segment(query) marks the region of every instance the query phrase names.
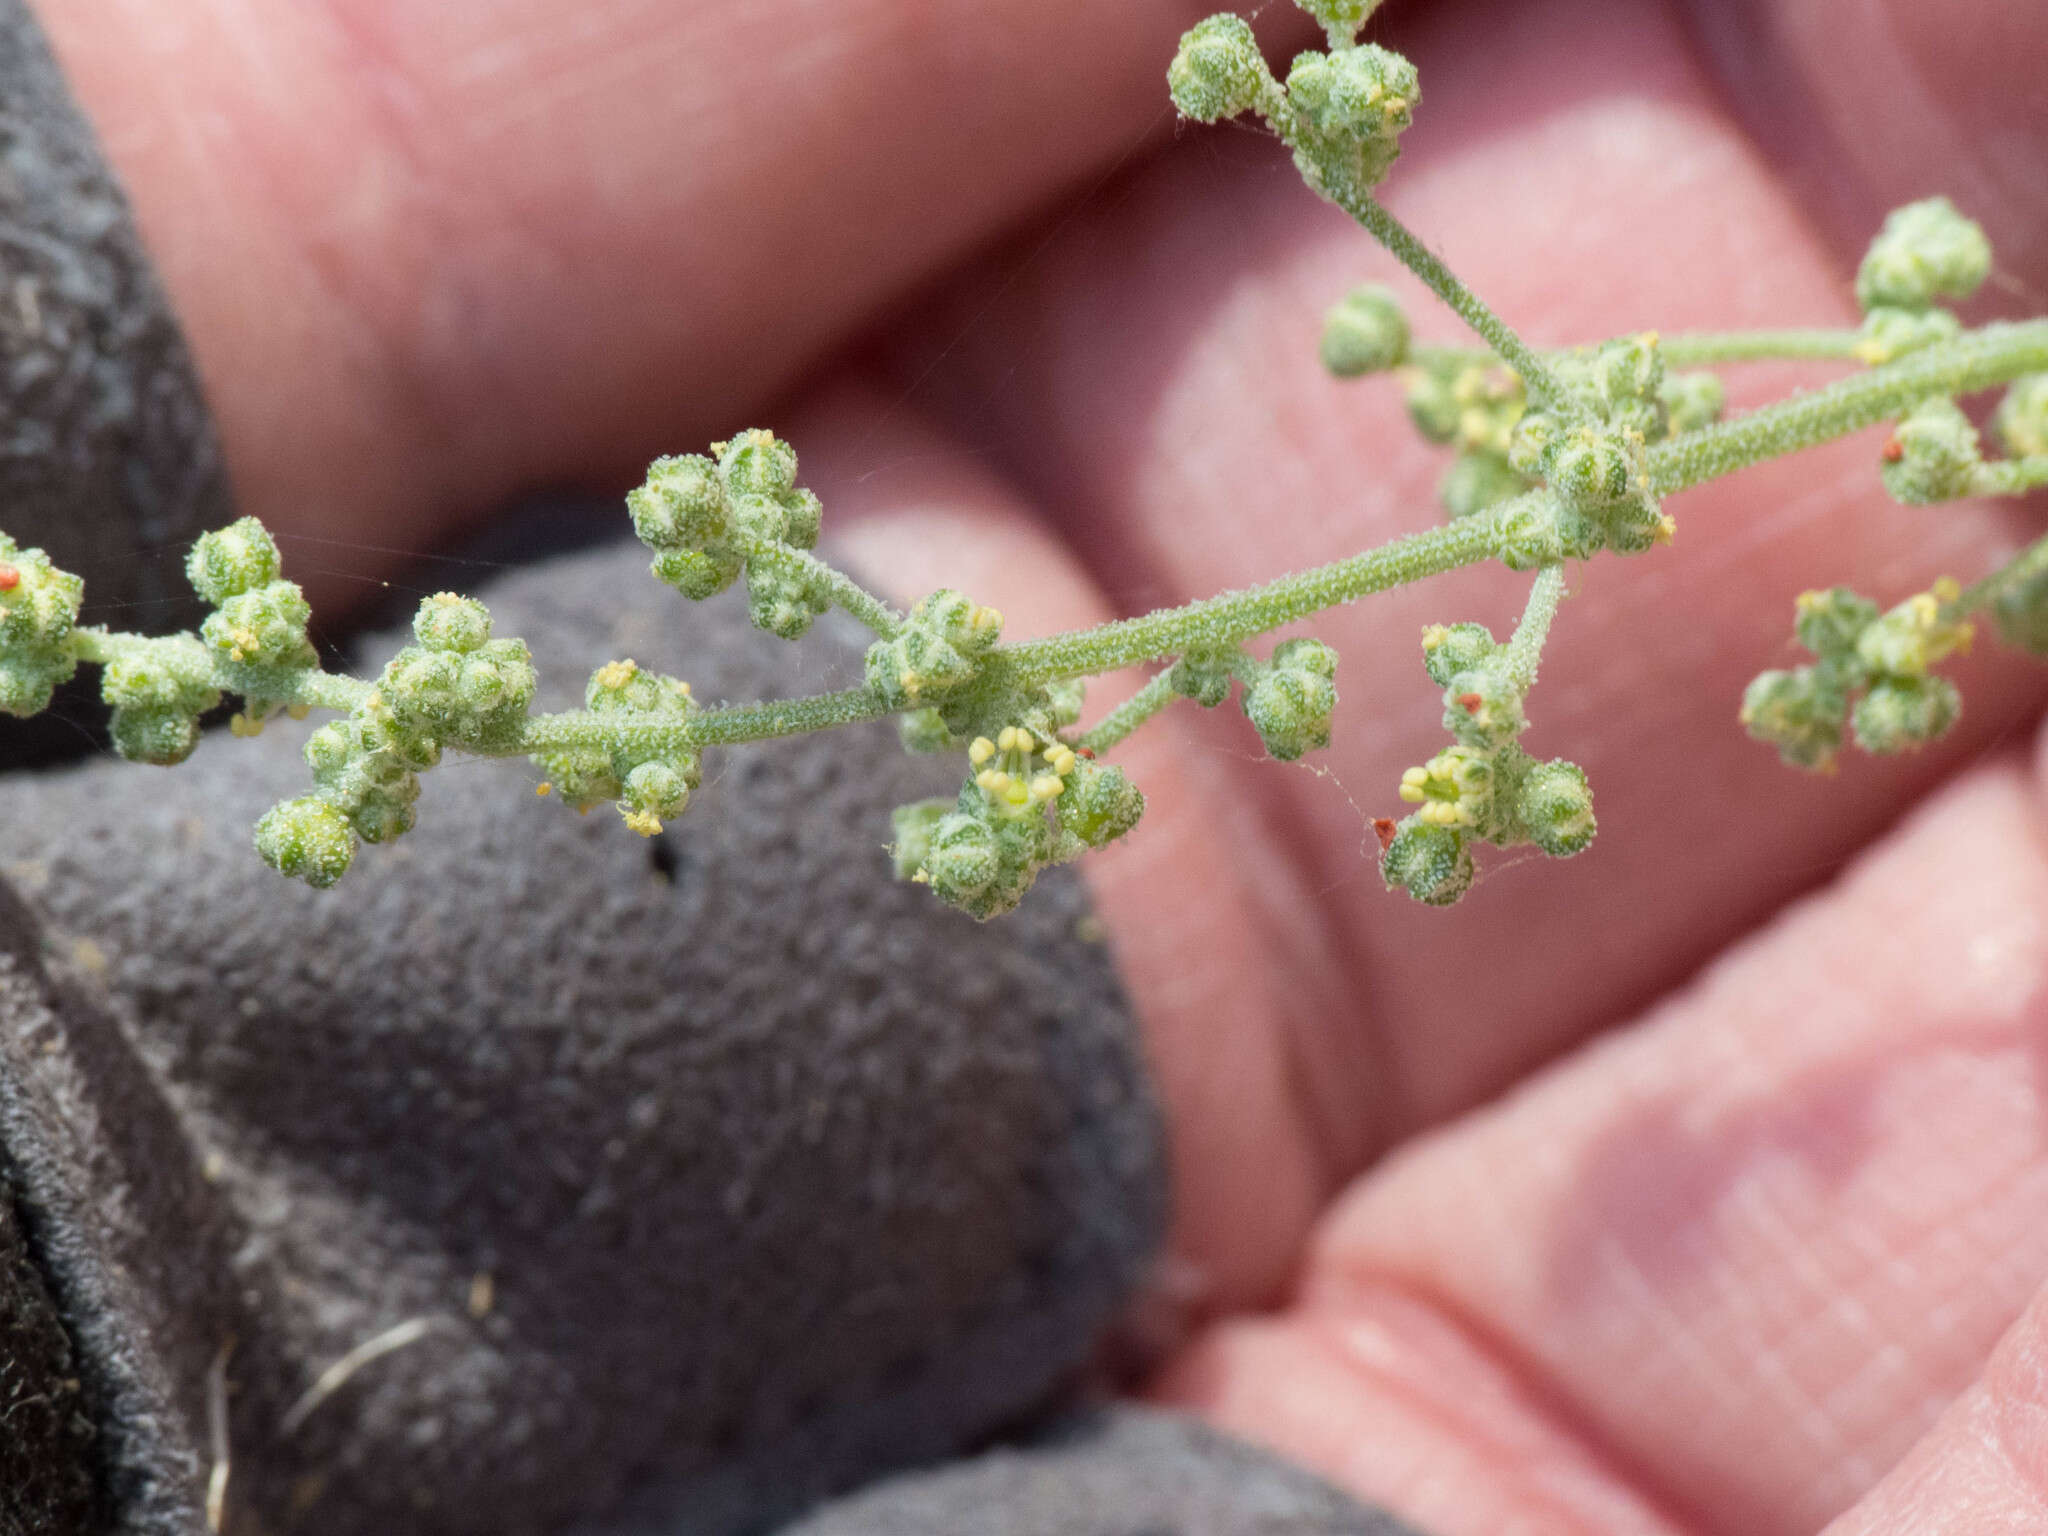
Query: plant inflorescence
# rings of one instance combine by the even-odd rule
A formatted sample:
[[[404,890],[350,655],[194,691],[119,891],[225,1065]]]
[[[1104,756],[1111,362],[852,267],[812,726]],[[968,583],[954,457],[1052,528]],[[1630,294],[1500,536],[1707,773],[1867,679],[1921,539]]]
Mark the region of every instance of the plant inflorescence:
[[[1707,480],[1889,420],[1880,477],[1906,503],[2021,493],[2048,482],[2048,319],[1966,328],[1949,307],[1985,281],[1992,255],[1981,229],[1940,197],[1894,211],[1859,267],[1859,328],[1626,337],[1559,352],[1532,349],[1376,200],[1421,98],[1411,62],[1358,36],[1378,0],[1297,0],[1329,36],[1276,77],[1242,18],[1215,15],[1185,34],[1167,77],[1181,116],[1204,124],[1252,113],[1289,148],[1308,187],[1349,214],[1419,277],[1478,337],[1468,349],[1416,345],[1391,293],[1361,287],[1328,312],[1321,357],[1337,377],[1395,373],[1417,429],[1455,452],[1439,490],[1449,518],[1432,529],[1262,585],[1083,631],[1004,645],[998,612],[945,588],[901,612],[813,554],[821,515],[789,445],[758,429],[699,454],[658,459],[627,503],[657,578],[697,600],[744,582],[751,621],[791,641],[834,606],[873,631],[860,685],[813,697],[733,706],[700,704],[686,683],[616,660],[592,674],[581,712],[534,715],[535,668],[523,642],[495,637],[483,605],[446,592],[422,602],[409,644],[372,680],[322,671],[307,636],[308,607],[265,530],[250,518],[197,540],[187,573],[212,612],[197,633],[154,638],[77,625],[82,581],[0,535],[0,712],[34,715],[82,663],[99,663],[115,749],[135,761],[172,765],[194,750],[201,716],[229,692],[244,700],[233,729],[250,735],[275,713],[338,712],[306,745],[313,793],[274,807],[255,829],[257,851],[278,870],[324,888],[344,875],[362,842],[383,843],[411,829],[420,776],[447,752],[532,758],[550,791],[582,809],[608,801],[643,835],[681,812],[701,778],[703,751],[895,715],[909,750],[958,756],[965,770],[960,793],[895,812],[895,870],[982,919],[1014,907],[1041,870],[1123,837],[1140,820],[1145,796],[1109,754],[1175,700],[1215,708],[1234,694],[1265,751],[1285,762],[1328,745],[1336,703],[1337,653],[1315,638],[1289,638],[1258,655],[1252,643],[1319,611],[1462,566],[1493,560],[1533,575],[1525,612],[1505,641],[1473,621],[1431,626],[1422,634],[1423,666],[1444,695],[1445,749],[1401,776],[1405,819],[1378,822],[1386,882],[1431,905],[1455,902],[1474,881],[1476,842],[1570,856],[1588,847],[1596,829],[1587,775],[1570,761],[1534,759],[1518,743],[1568,562],[1652,552],[1676,533],[1665,498]],[[1967,643],[1981,614],[2011,643],[2048,656],[2048,538],[1968,587],[1946,580],[1887,609],[1843,587],[1798,597],[1794,632],[1813,662],[1758,675],[1741,702],[1741,722],[1798,767],[1829,768],[1847,738],[1873,753],[1918,747],[1954,724],[1961,700],[1935,666]],[[1833,384],[1727,421],[1715,366],[1767,358],[1830,359],[1861,366]],[[1143,662],[1157,666],[1149,683],[1091,726],[1082,727],[1084,679]],[[1957,398],[2005,384],[1991,427],[2004,456],[1991,458]]]

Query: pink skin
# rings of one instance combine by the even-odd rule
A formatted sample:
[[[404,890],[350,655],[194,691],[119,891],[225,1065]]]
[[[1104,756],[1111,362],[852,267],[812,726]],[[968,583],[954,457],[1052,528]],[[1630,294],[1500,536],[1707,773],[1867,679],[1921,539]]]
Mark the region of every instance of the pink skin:
[[[1875,484],[1881,432],[1676,499],[1674,549],[1577,573],[1532,708],[1531,748],[1584,762],[1600,799],[1601,842],[1574,864],[1499,867],[1455,913],[1425,913],[1378,889],[1369,821],[1441,736],[1415,639],[1427,619],[1511,623],[1520,581],[1474,572],[1318,620],[1344,658],[1338,740],[1316,772],[1265,765],[1235,709],[1168,716],[1126,753],[1154,808],[1132,843],[1091,864],[1174,1121],[1179,1228],[1161,1290],[1186,1333],[1153,1392],[1280,1448],[1441,1533],[1973,1533],[2048,1527],[2048,869],[2039,766],[2024,755],[2044,677],[1986,646],[1960,670],[1970,713],[1940,750],[1801,780],[1732,724],[1742,680],[1783,658],[1793,592],[1840,579],[1887,596],[1979,568],[2025,533],[2030,507],[1893,508]],[[527,486],[572,479],[617,486],[634,463],[763,418],[796,440],[846,549],[908,593],[957,582],[1032,634],[1294,568],[1425,523],[1439,461],[1413,440],[1386,385],[1335,386],[1312,361],[1321,307],[1389,262],[1295,184],[1272,143],[1239,130],[1166,130],[1160,77],[1178,31],[1206,7],[1175,3],[556,4],[45,0],[40,8],[126,173],[213,390],[244,505],[290,532],[413,546]],[[1533,339],[1846,318],[1852,253],[1889,204],[1944,189],[1988,223],[2002,262],[1985,310],[2048,307],[2048,26],[2028,8],[1878,0],[1701,0],[1692,7],[1443,3],[1394,7],[1386,34],[1418,58],[1429,90],[1389,201]],[[1775,368],[1735,376],[1748,401],[1812,375]],[[1307,32],[1278,6],[1259,25],[1277,57]],[[892,90],[907,47],[930,83],[915,103]],[[1426,336],[1455,333],[1418,301]]]

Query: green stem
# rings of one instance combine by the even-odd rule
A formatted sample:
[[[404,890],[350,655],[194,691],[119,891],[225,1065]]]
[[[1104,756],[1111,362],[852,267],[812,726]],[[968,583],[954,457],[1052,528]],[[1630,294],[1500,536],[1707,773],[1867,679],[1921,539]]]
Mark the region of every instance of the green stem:
[[[2001,590],[2013,582],[2030,578],[2048,569],[2048,535],[2028,546],[2004,565],[1966,588],[1951,602],[1944,605],[1942,617],[1950,622],[1981,611],[1994,601]]]
[[[1509,670],[1520,692],[1525,693],[1533,686],[1543,647],[1564,591],[1564,570],[1562,565],[1550,565],[1540,570],[1533,584],[1523,615],[1506,648],[1506,659]]]
[[[835,603],[884,640],[894,638],[900,630],[904,619],[894,609],[839,570],[807,552],[776,541],[745,537],[734,541],[749,559],[800,570],[808,580],[826,589]]]
[[[1654,494],[1669,494],[1765,460],[1799,451],[1895,417],[1928,397],[1963,395],[2048,368],[2048,320],[1994,324],[1730,421],[1692,431],[1649,450],[1649,479]]]
[[[1332,198],[1425,284],[1521,376],[1532,397],[1572,420],[1583,414],[1540,357],[1379,201],[1363,188],[1347,187],[1333,190]]]
[[[88,626],[71,631],[72,653],[82,662],[104,665],[146,655],[160,664],[165,663],[204,686],[254,698],[346,713],[356,707],[373,690],[371,682],[318,669],[252,666],[228,662],[191,634],[151,637]]]
[[[1021,683],[1095,674],[1191,651],[1224,648],[1332,606],[1493,557],[1497,550],[1497,525],[1503,515],[1527,499],[1519,497],[1482,515],[1461,519],[1343,559],[1265,584],[1138,617],[995,649],[989,660]]]
[[[1172,668],[1168,668],[1152,677],[1137,693],[1113,710],[1098,724],[1082,736],[1079,744],[1098,753],[1108,752],[1179,696],[1170,681]]]
[[[1856,349],[1862,341],[1861,331],[1837,329],[1783,329],[1746,331],[1681,333],[1659,336],[1659,351],[1667,367],[1694,368],[1730,363],[1785,360],[1858,360]],[[1490,364],[1500,360],[1487,348],[1419,346],[1410,349],[1409,362],[1425,368]],[[1554,360],[1592,351],[1592,347],[1543,349],[1542,356]]]
[[[891,711],[865,686],[804,698],[696,710],[680,721],[632,723],[615,714],[595,715],[580,710],[539,716],[529,719],[515,743],[502,755],[526,755],[572,749],[609,748],[624,739],[652,746],[723,746],[808,733],[879,718]]]

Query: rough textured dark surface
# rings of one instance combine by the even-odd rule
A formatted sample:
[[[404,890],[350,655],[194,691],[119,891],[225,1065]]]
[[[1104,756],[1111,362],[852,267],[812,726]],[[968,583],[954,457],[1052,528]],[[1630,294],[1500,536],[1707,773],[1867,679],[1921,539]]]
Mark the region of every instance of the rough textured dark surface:
[[[1413,1529],[1384,1512],[1362,1506],[1319,1480],[1264,1453],[1183,1418],[1122,1407],[1076,1416],[1026,1444],[994,1450],[965,1463],[900,1476],[835,1503],[789,1526],[780,1536],[1419,1536]]]
[[[91,1421],[68,1337],[39,1271],[26,1250],[11,1188],[0,1179],[0,1536],[73,1536],[93,1530],[97,1522]]]
[[[192,622],[199,611],[182,577],[180,540],[231,519],[228,492],[199,386],[174,320],[136,237],[126,202],[21,0],[0,0],[0,406],[0,500],[6,531],[26,545],[46,547],[60,565],[88,577],[89,620],[118,611],[132,627],[175,628]],[[11,725],[0,745],[0,767],[78,752],[82,732],[67,721],[92,694],[75,686],[60,699],[60,713],[30,726]]]
[[[96,982],[146,1067],[116,1088],[170,1106],[188,1142],[128,1195],[139,1208],[187,1198],[178,1162],[203,1168],[222,1257],[188,1246],[185,1307],[157,1323],[172,1453],[200,1445],[205,1370],[233,1335],[230,1509],[272,1531],[494,1533],[756,1530],[881,1469],[955,1452],[1036,1406],[1074,1370],[1157,1244],[1164,1224],[1160,1135],[1121,996],[1073,880],[1045,880],[1018,915],[982,928],[887,877],[888,806],[944,789],[960,768],[905,760],[886,725],[715,756],[696,805],[653,843],[534,795],[527,765],[450,762],[427,776],[417,833],[364,853],[341,886],[322,894],[279,880],[253,857],[248,828],[272,800],[304,793],[307,722],[242,743],[218,734],[173,772],[111,764],[0,779],[5,874],[44,914],[50,949]],[[590,667],[619,655],[690,678],[706,701],[807,691],[857,676],[856,635],[825,625],[794,648],[745,628],[731,599],[693,608],[652,582],[637,544],[552,561],[479,594],[542,661],[545,706],[573,704]],[[419,1318],[418,1338],[369,1362],[309,1412],[293,1404],[346,1351]],[[124,1098],[72,1105],[88,1143],[130,1112]],[[123,1185],[103,1169],[81,1191]]]

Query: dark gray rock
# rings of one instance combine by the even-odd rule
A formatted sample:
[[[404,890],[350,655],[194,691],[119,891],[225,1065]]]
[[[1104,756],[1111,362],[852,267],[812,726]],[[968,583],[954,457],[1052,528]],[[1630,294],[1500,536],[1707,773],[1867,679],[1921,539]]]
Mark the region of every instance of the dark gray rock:
[[[0,1181],[0,1431],[0,1536],[71,1536],[91,1530],[97,1523],[92,1426],[69,1339],[39,1269],[27,1252],[11,1188]]]
[[[0,405],[0,527],[26,545],[45,547],[60,566],[87,576],[91,623],[115,614],[132,627],[177,627],[195,622],[200,609],[182,576],[183,539],[232,519],[222,464],[197,379],[179,331],[133,227],[124,196],[22,0],[0,0]],[[59,712],[0,733],[0,767],[74,754],[91,740],[72,720],[90,717],[91,688],[72,687],[61,696]]]
[[[786,1528],[780,1536],[1419,1536],[1386,1512],[1365,1507],[1296,1467],[1189,1420],[1127,1407],[1079,1415],[1026,1444],[993,1450],[966,1463],[903,1475],[828,1506]]]
[[[983,928],[887,875],[888,807],[956,784],[960,767],[905,760],[887,724],[715,756],[697,804],[654,842],[535,796],[530,766],[450,761],[426,776],[418,831],[359,860],[329,893],[281,881],[250,851],[249,828],[270,802],[306,792],[304,723],[244,743],[216,734],[176,771],[113,764],[0,780],[1,870],[42,914],[45,950],[85,976],[141,1064],[122,1092],[156,1099],[184,1139],[127,1176],[135,1204],[186,1200],[192,1164],[223,1235],[178,1253],[192,1300],[158,1326],[159,1466],[204,1470],[203,1376],[232,1336],[230,1529],[435,1533],[759,1529],[887,1467],[954,1453],[1045,1402],[1076,1369],[1157,1246],[1164,1224],[1161,1131],[1138,1064],[1132,1022],[1075,880],[1047,879],[1015,916]],[[745,628],[736,597],[693,608],[645,576],[645,551],[627,545],[553,561],[479,593],[539,659],[549,708],[575,704],[590,668],[619,655],[689,678],[707,702],[810,691],[857,677],[858,634],[826,624],[796,647]],[[310,1401],[323,1369],[397,1328],[401,1342]],[[73,1106],[90,1142],[127,1104]]]

